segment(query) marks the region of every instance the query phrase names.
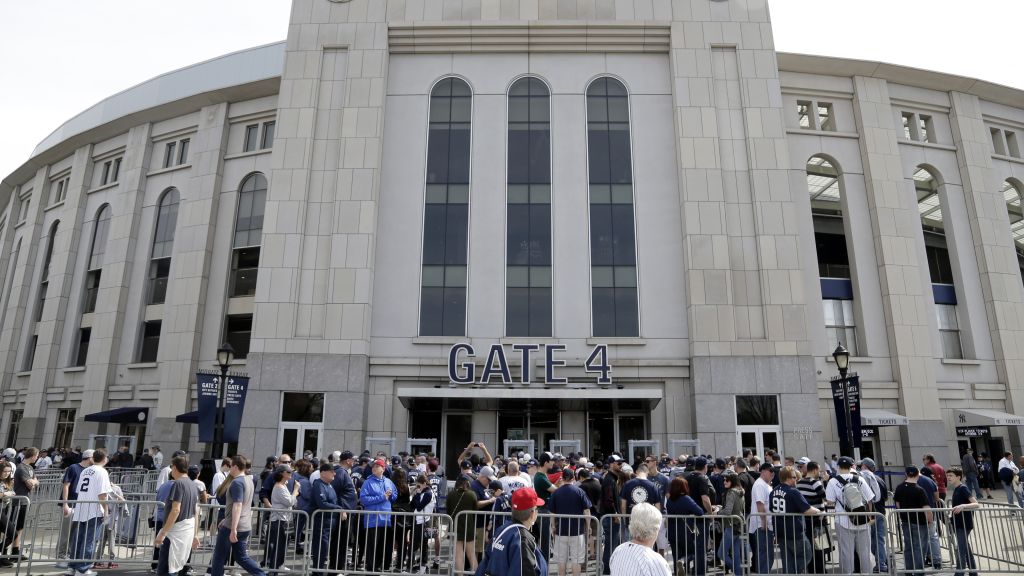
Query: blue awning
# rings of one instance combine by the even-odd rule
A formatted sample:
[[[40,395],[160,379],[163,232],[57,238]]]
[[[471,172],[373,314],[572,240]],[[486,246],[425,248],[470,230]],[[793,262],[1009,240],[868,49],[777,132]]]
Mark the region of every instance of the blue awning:
[[[188,412],[178,415],[174,420],[179,423],[198,424],[199,420],[199,414],[198,410],[194,411]]]
[[[147,423],[148,417],[148,407],[123,407],[86,415],[84,421],[95,422],[133,424]]]

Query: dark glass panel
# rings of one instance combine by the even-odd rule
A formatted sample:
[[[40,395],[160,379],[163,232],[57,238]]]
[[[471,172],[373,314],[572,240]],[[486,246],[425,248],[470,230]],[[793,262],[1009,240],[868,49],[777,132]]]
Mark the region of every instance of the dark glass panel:
[[[612,245],[614,253],[613,257],[615,265],[635,265],[635,242],[633,204],[614,204],[610,206],[614,241]]]
[[[592,309],[593,335],[598,337],[615,336],[615,288],[595,288],[592,289]]]
[[[447,217],[445,235],[445,258],[444,263],[448,265],[467,265],[468,241],[468,204],[447,204]]]
[[[635,337],[639,335],[638,328],[638,312],[637,307],[638,297],[636,288],[626,288],[616,287],[615,292],[615,336],[622,337]]]
[[[470,161],[470,129],[468,124],[452,125],[449,147],[449,163],[448,182],[453,183],[469,183]]]
[[[442,335],[442,331],[444,311],[444,287],[427,287],[422,287],[420,318],[420,334],[426,336]]]
[[[438,265],[445,263],[445,248],[446,218],[447,210],[445,204],[427,204],[425,208],[423,262],[426,265]]]
[[[588,144],[589,180],[590,184],[599,184],[611,182],[610,178],[609,153],[609,144],[607,132],[603,130],[596,130],[592,128],[588,133]]]
[[[428,142],[427,179],[428,184],[448,182],[448,172],[449,160],[448,156],[449,146],[449,131],[446,125],[438,127],[432,126],[429,131]]]
[[[531,164],[530,159],[534,152],[530,147],[532,135],[525,125],[510,126],[509,130],[508,155],[508,183],[514,184],[531,182],[531,176],[530,172]]]
[[[547,184],[551,182],[551,176],[550,159],[551,155],[550,144],[550,132],[546,129],[531,129],[529,136],[529,182],[536,183]]]
[[[534,204],[529,206],[530,212],[530,234],[531,238],[530,249],[530,264],[534,266],[551,266],[551,235],[550,204]]]
[[[531,335],[529,331],[530,319],[530,288],[518,288],[508,287],[507,291],[506,314],[506,334],[511,337],[523,337]]]
[[[632,183],[631,166],[630,135],[628,124],[613,124],[607,133],[609,145],[608,156],[610,183]]]
[[[447,336],[457,336],[465,334],[466,292],[465,287],[448,287],[444,289],[444,309],[443,328],[442,335]]]
[[[612,206],[607,204],[592,204],[590,208],[591,266],[610,266],[614,264],[614,239],[612,219]]]
[[[550,288],[539,288],[535,287],[530,289],[529,299],[530,315],[528,336],[541,337],[547,337],[552,335],[552,297]]]

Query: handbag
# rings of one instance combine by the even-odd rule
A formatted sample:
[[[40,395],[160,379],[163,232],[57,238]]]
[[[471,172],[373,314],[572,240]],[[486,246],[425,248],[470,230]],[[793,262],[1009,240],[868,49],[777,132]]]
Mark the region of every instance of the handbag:
[[[814,528],[812,542],[813,547],[815,551],[822,551],[831,550],[832,545],[828,529],[823,526]]]

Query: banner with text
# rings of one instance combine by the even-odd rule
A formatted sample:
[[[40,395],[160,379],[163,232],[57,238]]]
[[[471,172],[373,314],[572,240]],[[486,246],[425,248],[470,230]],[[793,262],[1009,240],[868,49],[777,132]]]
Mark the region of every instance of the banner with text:
[[[221,377],[220,373],[210,373],[200,372],[196,374],[198,388],[199,442],[214,442],[218,399],[220,391]],[[238,442],[239,433],[249,380],[249,376],[244,376],[229,374],[227,378],[227,385],[225,397],[223,443],[233,443]]]
[[[854,443],[854,447],[858,448],[862,447],[862,432],[859,377],[856,373],[845,378],[849,393],[849,403],[852,425],[852,431]],[[840,444],[844,446],[849,445],[849,440],[846,436],[846,411],[843,404],[844,394],[842,377],[835,377],[831,381]]]

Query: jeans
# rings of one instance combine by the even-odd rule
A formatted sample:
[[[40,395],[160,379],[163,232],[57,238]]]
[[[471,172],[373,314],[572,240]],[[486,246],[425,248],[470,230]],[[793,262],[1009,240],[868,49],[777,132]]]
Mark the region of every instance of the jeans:
[[[731,526],[725,526],[723,529],[722,539],[718,551],[719,556],[730,570],[737,576],[743,576],[744,548],[743,541],[739,534],[735,533],[735,528]]]
[[[967,474],[965,483],[970,491],[975,495],[977,499],[982,500],[982,495],[980,487],[978,475],[976,474]]]
[[[928,527],[924,524],[916,524],[908,522],[905,519],[901,522],[904,541],[904,563],[906,571],[920,571],[924,569],[924,551],[928,543]]]
[[[310,535],[311,543],[311,568],[314,574],[318,574],[325,567],[328,562],[329,551],[334,523],[340,519],[340,515],[336,515],[328,511],[313,515],[312,528]]]
[[[752,552],[752,560],[756,560],[756,563],[752,565],[753,571],[760,574],[770,574],[774,561],[774,555],[773,532],[763,528],[759,528],[750,534],[753,549]]]
[[[783,572],[787,574],[799,574],[806,573],[806,569],[811,555],[811,547],[809,541],[804,537],[801,534],[799,538],[790,538],[780,542],[780,547],[782,555]]]
[[[77,572],[84,573],[92,568],[97,538],[102,527],[103,517],[98,517],[82,522],[76,522],[74,528],[74,538],[72,542],[70,556],[75,559],[84,561],[69,563],[69,567]]]
[[[237,532],[237,543],[230,543],[230,529],[221,527],[218,531],[217,538],[211,561],[210,576],[223,576],[225,564],[230,550],[233,554],[235,563],[253,576],[266,576],[259,564],[248,556],[247,542],[251,532]]]
[[[928,540],[930,553],[929,555],[931,559],[933,568],[937,569],[941,569],[941,547],[938,532],[938,526],[937,522],[928,523]]]
[[[606,516],[601,519],[602,530],[604,531],[606,545],[604,546],[602,556],[603,570],[602,574],[610,574],[610,566],[609,564],[611,552],[620,544],[620,531],[622,528],[621,524],[614,523],[612,516]]]
[[[270,522],[265,553],[265,564],[268,569],[275,570],[284,564],[288,544],[287,525],[287,521],[275,520]]]
[[[875,523],[871,525],[872,539],[872,543],[871,550],[875,557],[877,567],[880,572],[888,572],[888,553],[886,545],[887,531],[886,519],[884,515],[877,518]]]
[[[1018,506],[1016,495],[1013,490],[1012,483],[1008,483],[1004,482],[1003,487],[1005,493],[1008,501],[1008,505],[1013,506]]]
[[[960,527],[954,529],[956,545],[955,555],[956,569],[955,576],[963,576],[963,569],[968,567],[971,571],[970,576],[977,576],[977,565],[968,540],[969,536],[969,532]]]
[[[158,550],[158,562],[156,571],[158,576],[173,576],[169,571],[170,540],[166,537]],[[176,575],[177,571],[173,574]]]

